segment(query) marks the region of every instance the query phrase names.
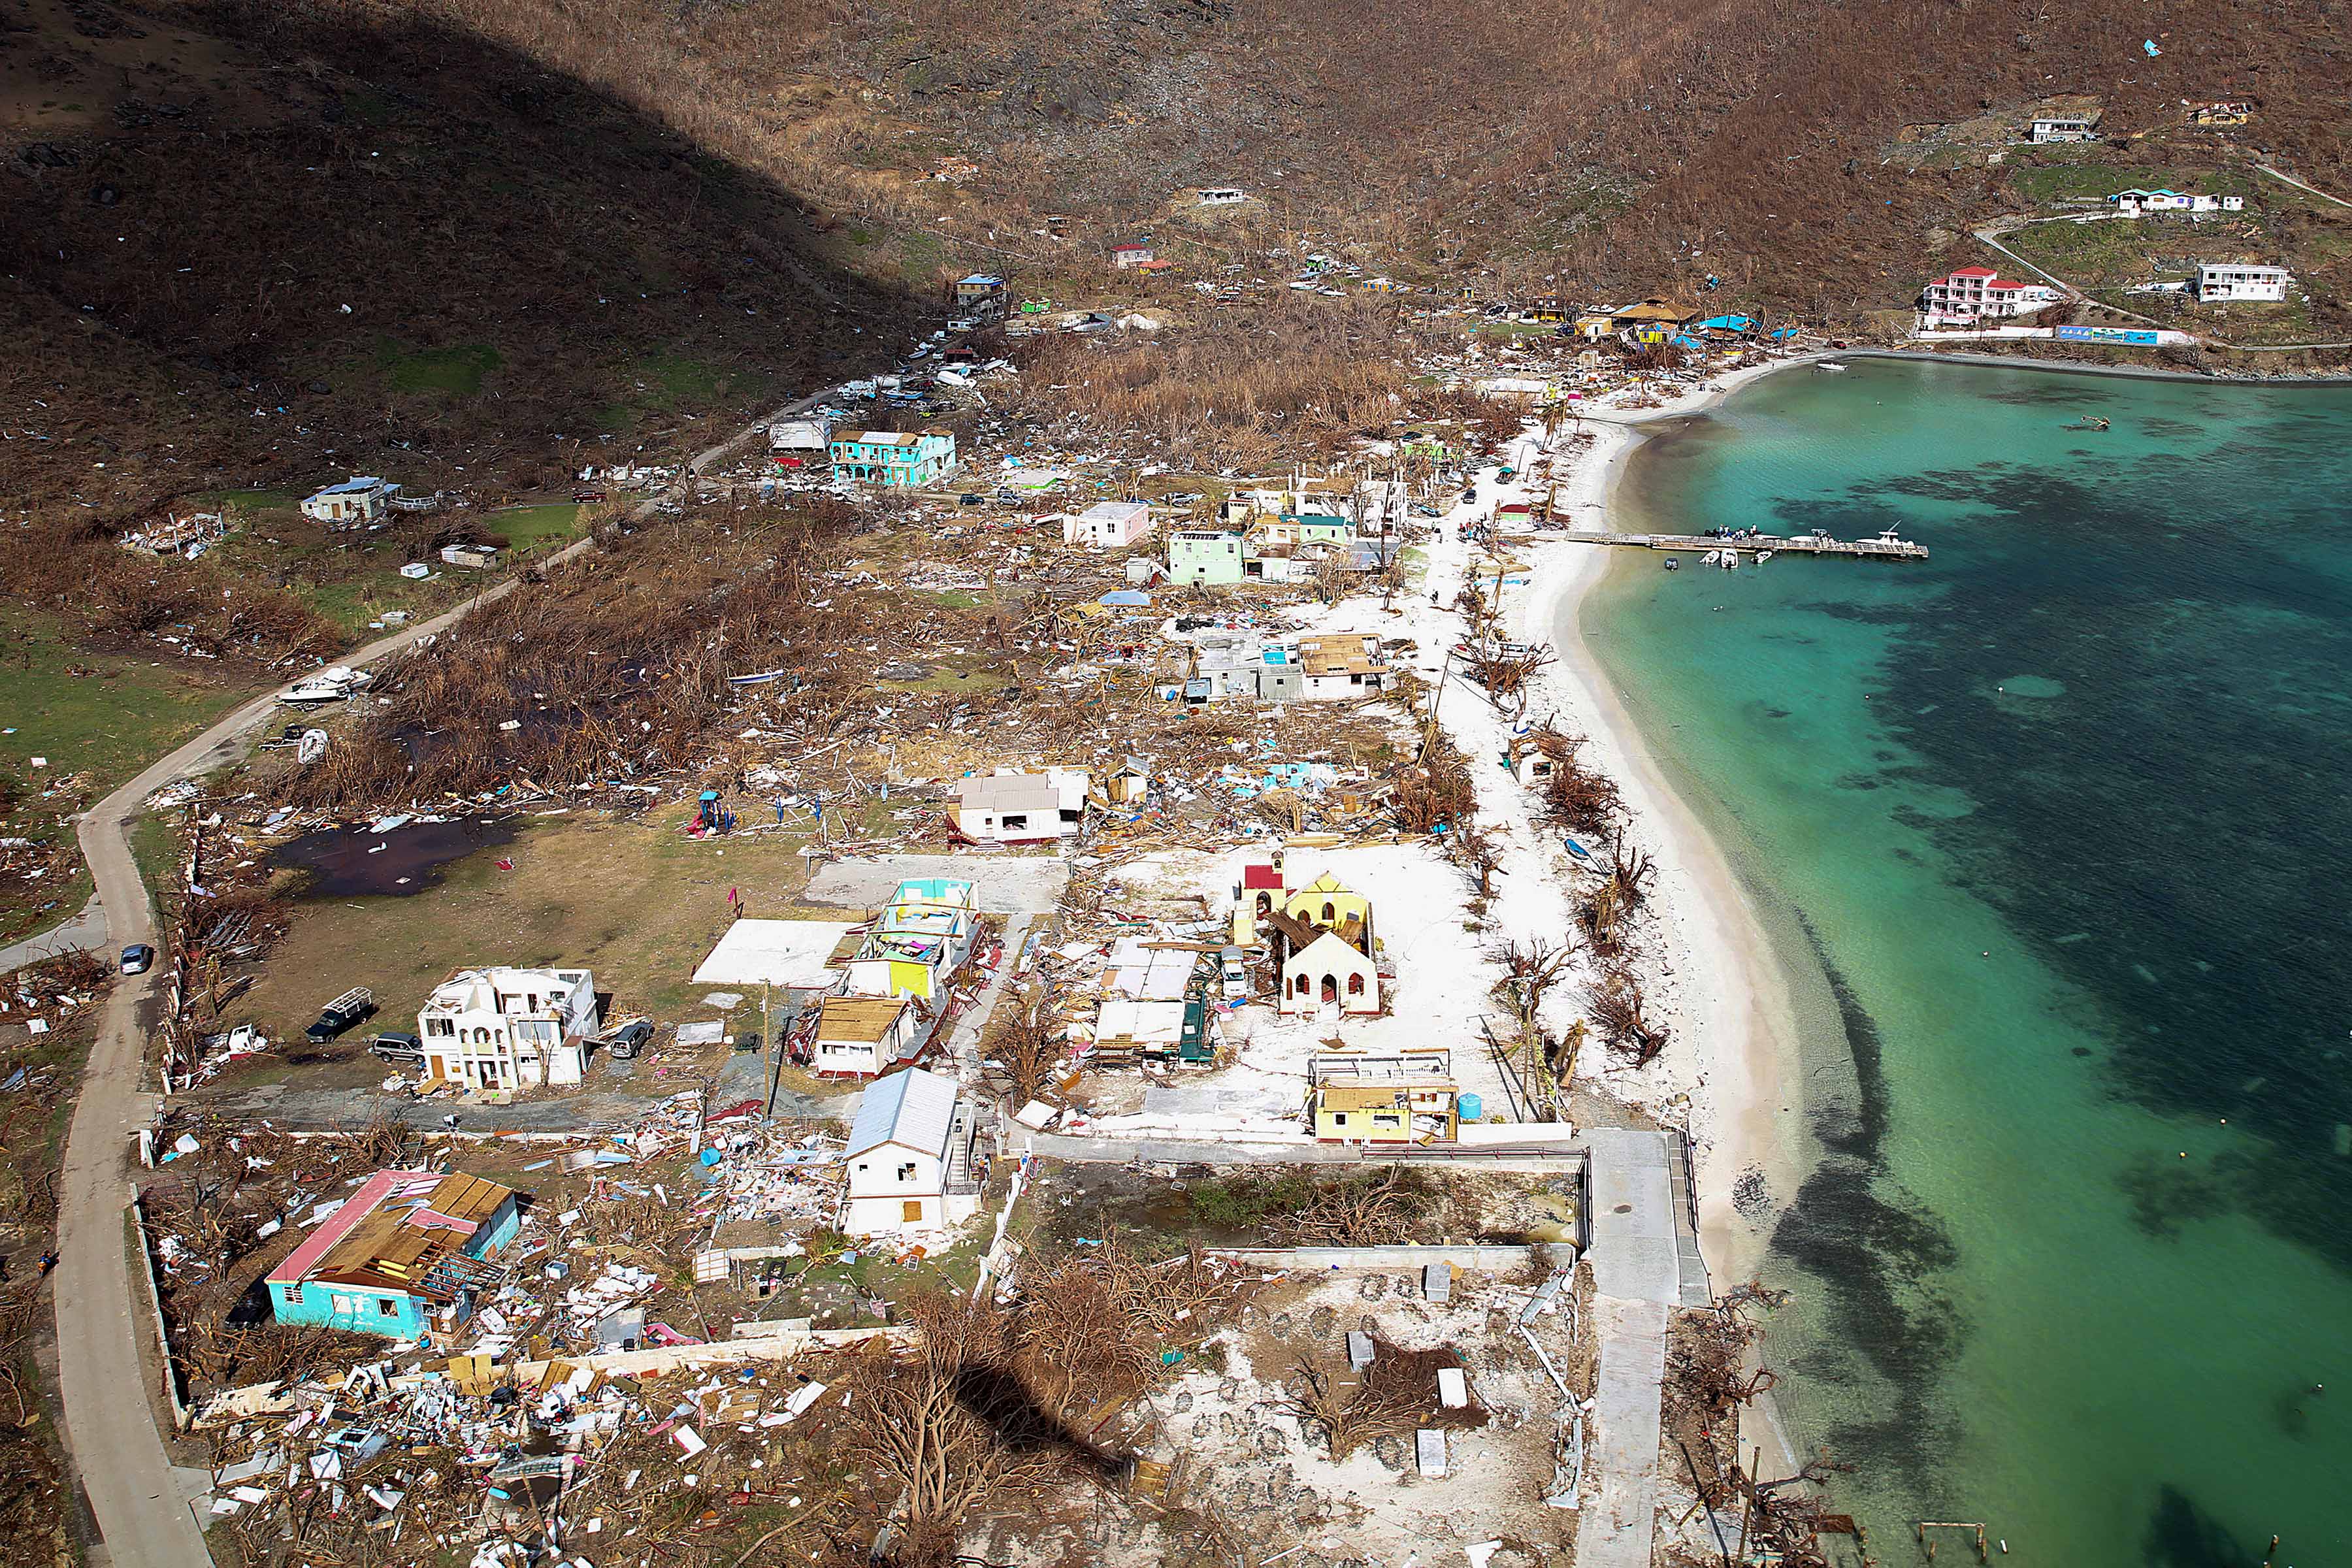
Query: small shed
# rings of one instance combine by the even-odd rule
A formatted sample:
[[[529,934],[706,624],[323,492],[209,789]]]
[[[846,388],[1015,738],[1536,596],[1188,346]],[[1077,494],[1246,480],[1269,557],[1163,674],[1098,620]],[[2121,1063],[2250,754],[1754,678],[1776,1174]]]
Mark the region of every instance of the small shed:
[[[1107,777],[1106,784],[1107,798],[1114,805],[1133,805],[1144,803],[1148,796],[1151,776],[1149,769],[1140,758],[1129,756]]]

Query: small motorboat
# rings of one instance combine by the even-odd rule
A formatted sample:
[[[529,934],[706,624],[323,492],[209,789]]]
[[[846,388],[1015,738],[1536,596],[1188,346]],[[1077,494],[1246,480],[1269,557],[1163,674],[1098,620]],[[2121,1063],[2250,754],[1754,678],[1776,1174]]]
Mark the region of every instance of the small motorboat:
[[[320,670],[289,687],[279,697],[281,702],[296,706],[317,705],[343,700],[367,683],[370,678],[365,674],[342,666],[333,666]]]
[[[1664,561],[1664,569],[1669,571],[1679,570],[1679,560],[1670,556]]]
[[[1841,374],[1849,368],[1842,362],[1823,361],[1815,363],[1811,368],[1815,374]]]
[[[2086,416],[2061,428],[2072,431],[2105,432],[2111,428],[2110,421],[2104,416]]]
[[[1775,552],[1769,548],[1759,552],[1756,563],[1759,566],[1772,558]]]

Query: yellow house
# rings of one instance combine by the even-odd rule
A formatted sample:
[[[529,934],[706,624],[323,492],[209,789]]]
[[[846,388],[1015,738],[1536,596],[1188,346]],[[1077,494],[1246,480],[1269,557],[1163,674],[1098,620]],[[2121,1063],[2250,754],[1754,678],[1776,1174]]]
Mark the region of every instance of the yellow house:
[[[1392,1077],[1343,1076],[1321,1079],[1312,1093],[1315,1138],[1323,1142],[1399,1143],[1434,1139],[1454,1140],[1458,1130],[1457,1087],[1451,1079],[1433,1077],[1398,1078]]]

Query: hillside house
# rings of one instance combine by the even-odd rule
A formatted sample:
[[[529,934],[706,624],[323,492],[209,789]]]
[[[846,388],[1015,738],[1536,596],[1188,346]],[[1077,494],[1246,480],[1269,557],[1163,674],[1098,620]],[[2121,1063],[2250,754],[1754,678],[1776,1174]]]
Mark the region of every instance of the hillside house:
[[[2200,265],[2194,295],[2200,303],[2225,302],[2284,302],[2293,275],[2282,268],[2235,263],[2207,263]]]
[[[2124,216],[2136,216],[2178,211],[2194,216],[2220,212],[2242,212],[2244,205],[2242,196],[2174,192],[2168,189],[2148,190],[2135,188],[2113,194],[2105,199]]]
[[[1129,242],[1114,247],[1111,254],[1114,266],[1118,270],[1127,270],[1146,266],[1154,259],[1153,249],[1148,245],[1137,242]]]
[[[1051,769],[1040,774],[1008,772],[969,777],[959,782],[948,816],[957,834],[973,843],[1008,845],[1049,843],[1081,832],[1090,779],[1084,771]]]
[[[2057,289],[2003,279],[1990,267],[1963,268],[1924,286],[1919,307],[1923,325],[1968,325],[2014,319],[2058,303],[2062,296]]]
[[[820,999],[807,1054],[807,1066],[819,1076],[876,1078],[914,1059],[925,1040],[924,1024],[914,1002],[906,996],[828,995]]]
[[[2036,144],[2087,142],[2096,140],[2097,117],[2068,116],[2035,118],[2029,126],[2028,142]]]
[[[325,488],[299,502],[299,511],[309,519],[332,524],[362,524],[376,521],[383,515],[401,487],[376,477],[352,476],[341,483]]]
[[[1150,523],[1148,505],[1134,501],[1097,501],[1082,513],[1065,515],[1062,520],[1063,542],[1099,549],[1127,548],[1139,542],[1149,534]]]
[[[586,969],[532,969],[494,966],[457,972],[435,988],[417,1015],[427,1080],[458,1084],[469,1090],[499,1090],[582,1082],[588,1040],[600,1031],[599,1013],[592,973]]]
[[[1001,321],[1007,313],[1009,302],[1008,285],[1003,278],[983,274],[974,274],[957,280],[950,288],[952,304],[959,314],[984,321]]]
[[[961,1097],[955,1079],[912,1067],[886,1076],[864,1091],[845,1154],[847,1172],[840,1229],[853,1237],[888,1235],[959,1224],[976,1213],[986,1171],[976,1148],[974,1108]]]
[[[274,1320],[286,1325],[338,1329],[403,1340],[464,1321],[478,1292],[495,1287],[503,1273],[487,1261],[507,1247],[520,1227],[516,1193],[469,1175],[391,1168],[376,1172],[265,1279]]]
[[[769,428],[770,450],[776,463],[782,468],[803,468],[826,461],[829,456],[830,432],[827,422],[822,418],[797,418],[775,422]]]
[[[828,444],[835,479],[899,489],[920,488],[940,482],[956,468],[955,441],[952,432],[929,431],[915,433],[868,430],[842,436]]]
[[[1170,533],[1167,562],[1171,581],[1179,584],[1194,584],[1220,586],[1244,581],[1244,534],[1235,529],[1180,529]]]
[[[1235,205],[1247,199],[1244,190],[1235,187],[1202,187],[1197,190],[1197,205],[1205,207]]]
[[[2214,128],[2242,126],[2251,122],[2255,107],[2252,100],[2209,100],[2183,103],[2187,122],[2201,127]]]

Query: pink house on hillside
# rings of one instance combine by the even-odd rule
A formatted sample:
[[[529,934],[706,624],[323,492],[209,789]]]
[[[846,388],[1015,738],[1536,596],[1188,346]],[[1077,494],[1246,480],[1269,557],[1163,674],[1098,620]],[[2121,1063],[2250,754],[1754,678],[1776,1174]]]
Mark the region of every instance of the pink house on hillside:
[[[1925,327],[1942,324],[1969,325],[2012,319],[2035,312],[2057,302],[2063,297],[2054,287],[2003,279],[1990,267],[1963,268],[1925,286],[1919,307]]]

